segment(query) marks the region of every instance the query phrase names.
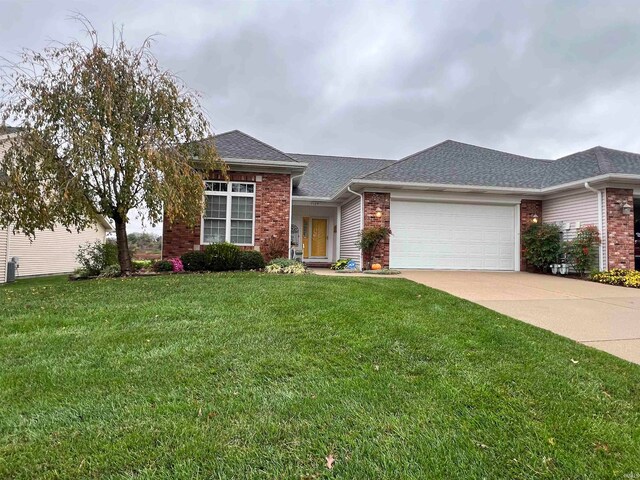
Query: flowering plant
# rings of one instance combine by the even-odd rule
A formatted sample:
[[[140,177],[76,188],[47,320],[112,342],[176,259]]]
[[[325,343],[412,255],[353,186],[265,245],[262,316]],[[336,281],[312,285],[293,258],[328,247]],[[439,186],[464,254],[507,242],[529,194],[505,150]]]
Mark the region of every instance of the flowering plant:
[[[182,272],[184,271],[184,267],[181,259],[179,258],[173,258],[168,260],[169,263],[171,263],[173,272]]]

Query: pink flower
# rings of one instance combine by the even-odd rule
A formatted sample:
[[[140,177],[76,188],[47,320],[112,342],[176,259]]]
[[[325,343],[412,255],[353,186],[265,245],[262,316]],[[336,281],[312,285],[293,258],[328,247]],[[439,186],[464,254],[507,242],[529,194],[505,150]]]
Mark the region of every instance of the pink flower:
[[[168,260],[172,265],[172,271],[175,272],[183,272],[184,270],[183,264],[180,258],[173,258]]]

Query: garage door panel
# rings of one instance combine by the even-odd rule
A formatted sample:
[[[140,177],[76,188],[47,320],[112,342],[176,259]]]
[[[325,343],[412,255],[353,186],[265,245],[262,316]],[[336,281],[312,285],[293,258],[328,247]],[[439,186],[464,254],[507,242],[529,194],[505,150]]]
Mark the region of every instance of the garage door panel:
[[[492,270],[513,270],[515,266],[515,207],[500,205],[481,205],[391,200],[391,227],[393,234],[390,240],[390,263],[393,268],[473,269]]]

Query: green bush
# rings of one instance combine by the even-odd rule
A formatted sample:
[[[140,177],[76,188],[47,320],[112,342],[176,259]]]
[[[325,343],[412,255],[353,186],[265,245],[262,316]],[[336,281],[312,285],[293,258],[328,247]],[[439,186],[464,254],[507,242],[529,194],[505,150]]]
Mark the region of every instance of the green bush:
[[[558,263],[563,251],[562,231],[558,225],[547,223],[533,224],[522,234],[523,249],[522,253],[527,262],[541,270],[551,264]]]
[[[206,253],[202,251],[191,251],[184,254],[180,257],[182,261],[183,265],[185,271],[206,271],[208,262]]]
[[[376,258],[377,248],[380,243],[386,241],[387,239],[392,233],[389,228],[382,226],[365,227],[360,233],[360,238],[356,245],[360,248],[364,255],[366,264],[370,267],[370,264],[381,260]]]
[[[120,269],[119,265],[111,265],[106,267],[105,267],[99,275],[98,277],[101,278],[112,278],[120,276]]]
[[[98,241],[92,242],[88,242],[80,246],[76,255],[77,261],[88,276],[98,276],[106,268],[113,265],[118,265],[118,257],[117,246],[112,243],[105,243]]]
[[[598,249],[601,242],[598,229],[593,225],[586,225],[578,230],[575,238],[567,243],[566,247],[566,251],[569,262],[576,272],[582,276],[593,269],[597,261]]]
[[[158,272],[172,272],[173,270],[173,264],[170,262],[166,260],[161,260],[153,263],[152,267],[153,271]]]
[[[265,261],[261,253],[252,249],[247,251],[241,251],[240,256],[240,270],[262,270],[265,266]]]
[[[136,260],[132,261],[132,266],[134,271],[140,271],[144,269],[147,269],[151,267],[153,263],[151,260]]]
[[[340,259],[331,265],[331,269],[334,270],[344,270],[347,266],[347,265],[352,259],[350,258],[346,258],[348,259]]]
[[[207,270],[216,271],[225,271],[238,270],[240,267],[240,257],[241,249],[237,246],[227,242],[223,243],[217,243],[209,245],[205,248],[205,253],[207,265]]]
[[[293,259],[279,258],[273,260],[264,268],[267,273],[293,274],[295,275],[300,274],[304,274],[309,273],[308,269],[304,264]]]

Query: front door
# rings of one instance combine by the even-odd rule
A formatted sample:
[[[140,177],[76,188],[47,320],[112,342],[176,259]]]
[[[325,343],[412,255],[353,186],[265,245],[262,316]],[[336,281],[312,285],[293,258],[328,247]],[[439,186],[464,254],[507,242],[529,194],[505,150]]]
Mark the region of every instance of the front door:
[[[321,219],[313,218],[311,221],[311,257],[326,257],[327,253],[327,219]]]

